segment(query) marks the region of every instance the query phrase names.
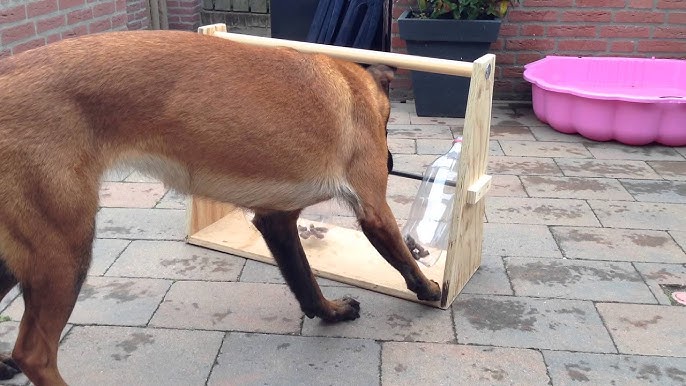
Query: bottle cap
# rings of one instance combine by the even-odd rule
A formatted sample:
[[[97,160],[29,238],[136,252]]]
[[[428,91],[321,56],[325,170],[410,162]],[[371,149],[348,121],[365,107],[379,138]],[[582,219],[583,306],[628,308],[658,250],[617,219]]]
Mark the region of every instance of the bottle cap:
[[[462,142],[462,137],[457,137],[459,138],[455,138],[453,142],[454,143]]]

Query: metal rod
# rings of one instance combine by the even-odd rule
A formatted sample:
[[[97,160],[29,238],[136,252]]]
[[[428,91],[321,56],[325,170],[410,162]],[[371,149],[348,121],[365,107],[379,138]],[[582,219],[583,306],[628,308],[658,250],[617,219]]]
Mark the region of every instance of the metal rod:
[[[421,175],[416,174],[407,172],[393,170],[388,174],[394,175],[405,178],[413,179],[418,180],[423,180],[423,176]],[[452,181],[446,181],[446,185],[453,187],[456,187],[456,183]],[[435,178],[429,178],[427,181],[432,183],[435,182]]]

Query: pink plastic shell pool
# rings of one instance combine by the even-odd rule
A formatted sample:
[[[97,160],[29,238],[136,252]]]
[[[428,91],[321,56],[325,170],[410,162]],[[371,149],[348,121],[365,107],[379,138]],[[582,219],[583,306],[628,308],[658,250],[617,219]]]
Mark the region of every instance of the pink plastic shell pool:
[[[532,97],[534,112],[538,119],[563,133],[577,133],[591,140],[600,141],[614,140],[631,145],[643,145],[655,142],[669,146],[686,146],[686,60],[637,58],[549,56],[525,66],[524,79],[532,84]]]

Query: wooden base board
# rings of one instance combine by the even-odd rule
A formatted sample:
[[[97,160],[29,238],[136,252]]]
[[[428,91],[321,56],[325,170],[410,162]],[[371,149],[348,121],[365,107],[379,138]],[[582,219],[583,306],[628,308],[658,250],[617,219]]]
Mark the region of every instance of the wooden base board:
[[[318,276],[412,301],[440,308],[440,302],[431,302],[419,301],[414,293],[408,290],[402,276],[384,260],[367,239],[362,232],[332,225],[307,221],[328,229],[323,239],[312,237],[301,239],[302,244],[313,272]],[[223,218],[191,235],[187,239],[188,243],[275,265],[274,261],[259,231],[246,219],[246,212],[240,209],[234,209]],[[438,261],[431,267],[420,266],[427,277],[439,283],[443,282],[446,257],[446,251],[430,250],[431,253],[441,253]]]

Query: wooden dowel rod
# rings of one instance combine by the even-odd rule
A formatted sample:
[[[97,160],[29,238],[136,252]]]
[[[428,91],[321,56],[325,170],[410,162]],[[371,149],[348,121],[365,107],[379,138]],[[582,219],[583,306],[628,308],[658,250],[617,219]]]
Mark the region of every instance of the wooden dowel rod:
[[[342,59],[359,63],[374,64],[383,64],[399,68],[465,77],[471,77],[473,64],[469,62],[458,61],[386,52],[369,50],[338,46],[272,38],[216,31],[213,36],[238,42],[267,47],[289,47],[305,53],[319,53]]]

